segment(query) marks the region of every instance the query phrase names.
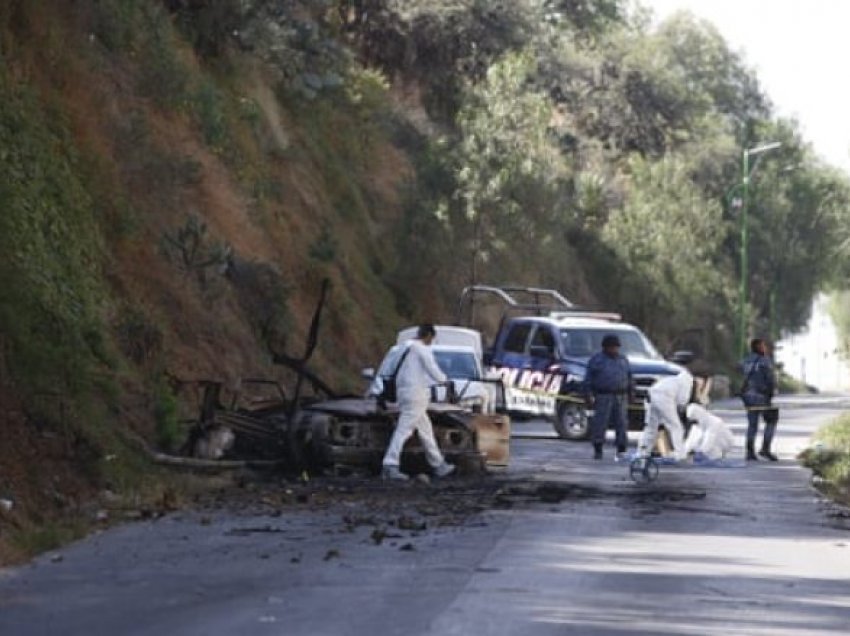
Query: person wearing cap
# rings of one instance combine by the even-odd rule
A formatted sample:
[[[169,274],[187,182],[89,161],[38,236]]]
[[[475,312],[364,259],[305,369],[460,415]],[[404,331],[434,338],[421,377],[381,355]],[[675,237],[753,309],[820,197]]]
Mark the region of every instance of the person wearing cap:
[[[615,428],[617,455],[625,454],[627,447],[628,408],[632,384],[631,370],[628,359],[620,353],[621,344],[617,335],[609,334],[602,339],[602,350],[589,359],[585,381],[585,389],[595,413],[591,422],[591,440],[594,451],[594,459],[602,459],[606,432],[609,426]]]
[[[399,470],[402,450],[406,442],[415,432],[418,436],[434,475],[439,478],[447,477],[455,470],[455,466],[446,462],[436,442],[428,411],[432,386],[447,382],[448,379],[436,362],[431,345],[437,335],[435,327],[430,324],[423,324],[418,329],[417,338],[409,342],[396,371],[397,398],[400,415],[392,437],[382,462],[383,467],[382,474],[383,478],[389,480],[406,480],[410,477]]]

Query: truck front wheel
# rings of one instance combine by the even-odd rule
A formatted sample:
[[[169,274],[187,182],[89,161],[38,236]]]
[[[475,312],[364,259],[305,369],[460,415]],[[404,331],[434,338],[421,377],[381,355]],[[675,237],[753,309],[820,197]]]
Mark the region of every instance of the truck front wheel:
[[[570,440],[583,440],[588,438],[589,434],[589,419],[583,405],[569,402],[564,402],[559,405],[553,422],[555,430],[560,438]]]

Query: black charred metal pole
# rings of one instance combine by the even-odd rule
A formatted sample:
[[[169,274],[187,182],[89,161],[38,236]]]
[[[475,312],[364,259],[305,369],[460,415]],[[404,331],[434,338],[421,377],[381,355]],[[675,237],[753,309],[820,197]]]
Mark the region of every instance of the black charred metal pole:
[[[329,279],[324,279],[322,283],[319,300],[311,322],[304,355],[298,362],[296,387],[290,407],[288,415],[287,433],[288,451],[293,468],[300,472],[303,466],[303,454],[297,438],[297,418],[300,404],[301,392],[306,371],[306,365],[312,356],[318,344],[318,336],[322,314],[330,284]]]

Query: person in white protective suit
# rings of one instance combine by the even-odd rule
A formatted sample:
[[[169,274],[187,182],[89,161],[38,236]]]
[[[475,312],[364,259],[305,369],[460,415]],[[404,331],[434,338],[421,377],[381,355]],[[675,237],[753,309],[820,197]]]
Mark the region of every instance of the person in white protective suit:
[[[436,336],[434,325],[426,324],[419,327],[417,338],[410,342],[402,355],[396,374],[396,391],[400,415],[388,448],[383,459],[382,478],[394,480],[408,480],[409,476],[399,470],[402,448],[412,434],[416,432],[425,451],[427,460],[432,468],[435,475],[440,478],[448,476],[455,470],[455,466],[446,462],[435,440],[432,424],[427,412],[433,385],[447,382],[448,378],[439,367],[434,357],[431,344]]]
[[[687,437],[685,444],[685,453],[701,454],[709,460],[716,461],[722,459],[731,451],[735,443],[734,435],[728,425],[720,418],[706,410],[702,405],[695,403],[687,405],[686,414],[687,419],[694,423]]]
[[[682,370],[679,374],[661,379],[649,389],[645,415],[645,423],[639,444],[639,453],[644,454],[651,453],[657,439],[659,426],[664,425],[670,436],[671,443],[673,447],[673,456],[678,462],[686,457],[684,438],[684,429],[679,414],[679,409],[683,409],[691,402],[695,392],[695,378],[686,370]]]

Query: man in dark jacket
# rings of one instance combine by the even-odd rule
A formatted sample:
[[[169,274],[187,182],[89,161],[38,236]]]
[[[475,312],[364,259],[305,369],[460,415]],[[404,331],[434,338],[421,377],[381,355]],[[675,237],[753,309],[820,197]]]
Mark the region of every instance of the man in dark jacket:
[[[764,417],[765,423],[762,445],[758,455],[771,461],[778,461],[777,456],[770,450],[778,419],[778,411],[772,407],[772,399],[776,390],[776,383],[773,365],[767,354],[766,343],[761,339],[752,339],[751,344],[751,353],[740,362],[740,369],[745,379],[741,391],[741,396],[747,410],[748,424],[746,443],[747,460],[757,460],[755,445],[760,416]]]
[[[602,351],[596,354],[589,360],[586,377],[586,391],[593,404],[595,411],[591,426],[591,439],[594,450],[594,459],[601,460],[606,432],[609,425],[613,425],[616,435],[617,455],[625,454],[627,446],[628,406],[631,389],[631,373],[628,359],[619,353],[621,344],[618,337],[614,335],[606,335],[602,341]]]

